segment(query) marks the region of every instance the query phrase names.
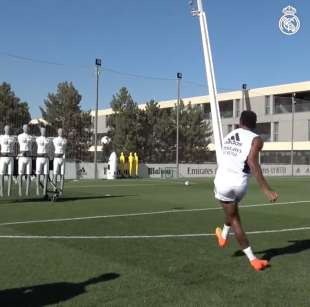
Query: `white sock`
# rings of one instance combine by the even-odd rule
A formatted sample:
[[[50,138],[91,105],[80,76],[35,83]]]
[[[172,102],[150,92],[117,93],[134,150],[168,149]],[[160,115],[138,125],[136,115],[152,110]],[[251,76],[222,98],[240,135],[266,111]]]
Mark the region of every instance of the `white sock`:
[[[243,251],[249,260],[250,261],[255,260],[253,259],[257,259],[256,258],[250,246],[245,249]]]
[[[224,224],[221,235],[223,239],[224,239],[226,240],[229,234],[230,228],[230,226],[228,226],[225,224]]]

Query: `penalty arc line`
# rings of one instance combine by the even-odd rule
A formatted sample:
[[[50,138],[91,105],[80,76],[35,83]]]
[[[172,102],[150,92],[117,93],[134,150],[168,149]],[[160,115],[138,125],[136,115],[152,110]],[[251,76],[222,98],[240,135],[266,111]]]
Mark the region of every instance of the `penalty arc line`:
[[[173,238],[177,238],[200,237],[211,237],[216,236],[212,233],[198,233],[196,234],[180,234],[146,235],[117,235],[111,236],[113,235],[100,236],[96,235],[96,236],[91,235],[87,236],[80,236],[72,235],[74,236],[67,235],[69,236],[57,235],[0,235],[0,239],[49,239],[53,240],[60,239],[66,240],[71,239],[71,240],[76,239],[74,240],[93,239],[152,239]],[[310,230],[310,225],[305,227],[293,228],[280,229],[268,230],[254,231],[250,231],[246,232],[247,235],[264,234],[277,233],[297,231],[301,231]]]
[[[119,214],[110,215],[88,216],[84,217],[62,218],[56,219],[34,220],[8,222],[0,223],[0,226],[5,226],[25,224],[46,223],[60,222],[73,221],[87,220],[98,219],[117,218],[122,217],[129,217],[140,216],[155,215],[166,214],[179,213],[192,212],[209,211],[222,210],[222,207],[214,207],[210,208],[183,209],[179,210],[176,209],[172,210],[158,211],[144,212],[137,213]],[[239,207],[241,208],[264,207],[272,207],[280,205],[292,205],[310,203],[310,200],[301,201],[281,202],[272,204],[268,203],[264,203],[251,205],[245,205]]]

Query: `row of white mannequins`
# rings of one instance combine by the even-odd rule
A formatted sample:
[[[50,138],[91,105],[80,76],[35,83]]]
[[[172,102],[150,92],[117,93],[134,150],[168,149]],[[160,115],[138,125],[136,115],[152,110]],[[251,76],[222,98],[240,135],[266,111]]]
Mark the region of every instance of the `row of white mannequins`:
[[[26,188],[25,195],[29,196],[30,178],[32,174],[32,162],[33,154],[31,150],[34,142],[37,146],[36,159],[36,181],[37,195],[40,195],[40,187],[43,186],[43,195],[46,196],[49,171],[49,159],[48,154],[51,148],[50,146],[54,145],[54,154],[53,171],[54,175],[53,179],[55,189],[57,185],[58,176],[60,176],[60,193],[62,193],[64,185],[65,163],[65,151],[67,142],[63,135],[63,130],[58,128],[58,137],[51,139],[46,137],[46,130],[44,127],[40,128],[40,137],[34,137],[29,134],[29,127],[25,124],[23,127],[23,133],[19,134],[17,137],[10,135],[10,128],[7,124],[4,128],[4,134],[0,136],[0,145],[1,149],[0,162],[0,196],[4,196],[4,176],[8,175],[8,186],[7,193],[10,197],[14,165],[14,156],[15,154],[14,147],[17,142],[19,146],[19,152],[17,156],[18,164],[18,176],[19,196],[22,196],[22,192],[23,176],[26,180]],[[43,184],[41,181],[41,176],[43,176]]]

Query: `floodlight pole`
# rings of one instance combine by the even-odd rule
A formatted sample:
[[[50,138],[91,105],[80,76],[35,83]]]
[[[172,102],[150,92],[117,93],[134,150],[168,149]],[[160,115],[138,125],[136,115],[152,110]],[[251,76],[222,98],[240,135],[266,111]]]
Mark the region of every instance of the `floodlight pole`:
[[[97,162],[97,144],[98,124],[98,111],[99,91],[99,79],[101,63],[101,59],[99,59],[97,58],[95,62],[96,68],[96,104],[95,111],[94,136],[94,179],[98,179]]]
[[[295,99],[296,93],[293,93],[292,96],[292,118],[291,123],[292,121],[291,128],[291,173],[293,177],[294,175],[294,129],[295,123],[294,125],[295,117],[295,103],[296,103]]]
[[[203,49],[204,53],[205,65],[206,72],[208,85],[209,95],[211,110],[213,131],[217,162],[218,164],[221,156],[221,151],[223,139],[223,135],[220,115],[219,106],[217,99],[217,91],[214,70],[212,56],[211,48],[209,38],[206,15],[203,8],[202,0],[197,0],[197,10],[192,11],[193,16],[198,16],[199,18],[202,40]]]
[[[179,178],[179,114],[180,96],[180,85],[182,77],[182,73],[178,72],[180,73],[177,73],[177,97],[176,116],[176,178]]]
[[[245,102],[246,98],[245,95],[246,97],[247,84],[242,84],[242,104],[241,111],[243,111],[247,109],[245,106]]]

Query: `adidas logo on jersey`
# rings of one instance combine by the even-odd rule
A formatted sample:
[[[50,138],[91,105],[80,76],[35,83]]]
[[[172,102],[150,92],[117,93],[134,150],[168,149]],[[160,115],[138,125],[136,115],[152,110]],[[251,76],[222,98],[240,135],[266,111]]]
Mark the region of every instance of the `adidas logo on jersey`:
[[[240,138],[238,133],[235,133],[237,134],[231,136],[230,138],[225,141],[225,144],[229,145],[227,144],[238,146],[242,146],[242,143],[240,142]]]

